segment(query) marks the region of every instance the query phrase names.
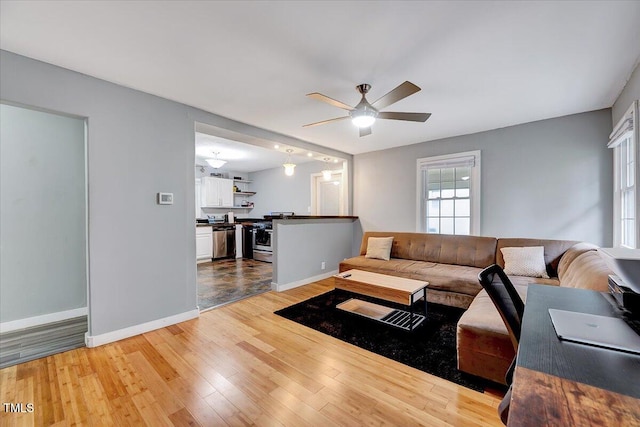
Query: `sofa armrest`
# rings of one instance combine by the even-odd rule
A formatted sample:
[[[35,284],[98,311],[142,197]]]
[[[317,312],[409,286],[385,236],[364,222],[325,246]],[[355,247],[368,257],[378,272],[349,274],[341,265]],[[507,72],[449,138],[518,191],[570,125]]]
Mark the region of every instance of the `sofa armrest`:
[[[560,286],[595,290],[601,292],[608,292],[608,276],[614,274],[608,267],[597,250],[590,250],[584,252],[579,255],[571,262],[563,273],[560,282]]]

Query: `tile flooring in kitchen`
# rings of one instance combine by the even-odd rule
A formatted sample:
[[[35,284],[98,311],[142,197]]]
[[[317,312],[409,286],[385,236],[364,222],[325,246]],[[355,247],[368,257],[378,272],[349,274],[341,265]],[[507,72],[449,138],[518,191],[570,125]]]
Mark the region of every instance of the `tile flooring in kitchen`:
[[[264,292],[271,290],[272,274],[272,264],[248,259],[221,259],[216,261],[197,264],[198,305],[201,311],[209,309]]]

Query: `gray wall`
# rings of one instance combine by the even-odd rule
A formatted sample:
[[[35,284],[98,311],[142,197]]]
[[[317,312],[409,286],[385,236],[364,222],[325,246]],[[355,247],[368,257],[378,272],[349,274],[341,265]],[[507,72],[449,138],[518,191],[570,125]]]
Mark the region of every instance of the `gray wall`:
[[[1,91],[3,99],[52,110],[88,117],[88,140],[90,315],[90,335],[98,335],[196,309],[195,254],[193,217],[194,195],[194,124],[182,105],[2,51],[1,64]],[[156,192],[174,192],[174,204],[161,206],[156,204]]]
[[[307,220],[276,220],[274,238],[274,266],[273,281],[279,289],[292,283],[299,284],[311,277],[337,272],[339,263],[346,258],[353,256],[352,245],[353,237],[359,228],[358,222],[351,219],[311,219]],[[325,269],[321,269],[321,262],[325,261]]]
[[[619,95],[612,108],[612,124],[615,125],[628,109],[633,101],[640,99],[640,62],[634,70],[620,95]]]
[[[0,205],[2,209],[0,217],[0,323],[86,307],[87,282],[86,269],[86,201],[85,174],[85,124],[83,119],[67,117],[0,104]]]
[[[299,215],[309,215],[308,209],[311,205],[311,174],[320,173],[326,166],[325,162],[313,161],[296,165],[294,176],[285,176],[283,167],[274,168],[251,173],[249,178],[253,181],[250,188],[257,193],[249,199],[254,202],[256,207],[248,214],[252,217],[260,217],[273,211],[286,212],[293,212]],[[332,165],[332,169],[337,169],[337,166]]]
[[[481,235],[504,237],[511,236],[582,240],[605,246],[612,244],[612,156],[606,145],[611,128],[611,110],[605,109],[597,111],[525,124],[484,132],[358,155],[354,156],[354,208],[365,230],[416,231],[416,159],[426,157],[480,149],[482,161],[481,210]]]
[[[0,51],[0,91],[3,100],[88,118],[89,254],[89,303],[90,321],[89,334],[94,336],[187,312],[196,309],[196,272],[194,212],[195,200],[195,121],[294,146],[303,146],[313,151],[322,151],[318,146],[218,116],[177,103],[4,51]],[[156,205],[156,192],[174,192],[174,205]],[[351,159],[349,154],[334,152],[336,156]]]

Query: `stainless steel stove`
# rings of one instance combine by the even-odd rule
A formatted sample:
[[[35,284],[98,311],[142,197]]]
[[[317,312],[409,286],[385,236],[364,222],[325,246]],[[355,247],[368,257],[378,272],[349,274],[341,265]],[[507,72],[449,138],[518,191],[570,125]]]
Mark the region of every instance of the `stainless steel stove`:
[[[253,257],[254,259],[266,262],[272,262],[273,252],[272,238],[273,236],[272,221],[265,221],[263,222],[257,222],[253,224],[252,237]]]

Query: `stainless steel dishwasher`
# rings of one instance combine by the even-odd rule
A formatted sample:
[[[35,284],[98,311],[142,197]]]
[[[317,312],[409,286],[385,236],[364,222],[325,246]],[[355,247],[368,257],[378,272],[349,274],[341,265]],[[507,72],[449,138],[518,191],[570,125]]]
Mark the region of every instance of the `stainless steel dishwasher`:
[[[235,256],[235,227],[231,226],[223,226],[217,227],[213,226],[213,259],[226,258]]]

